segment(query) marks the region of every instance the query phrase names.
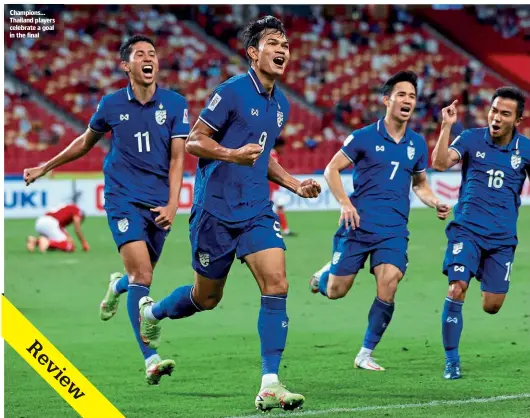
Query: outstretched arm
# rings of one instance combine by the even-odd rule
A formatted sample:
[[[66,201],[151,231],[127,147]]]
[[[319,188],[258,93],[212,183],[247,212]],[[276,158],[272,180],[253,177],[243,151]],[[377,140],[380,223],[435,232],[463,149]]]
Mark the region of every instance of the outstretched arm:
[[[48,172],[53,169],[75,160],[87,154],[96,144],[105,133],[96,132],[88,128],[84,133],[69,144],[63,151],[41,166],[30,168],[24,170],[24,179],[27,186],[39,178],[43,176]]]
[[[451,209],[449,205],[441,203],[437,197],[434,194],[429,184],[428,185],[427,177],[425,171],[417,173],[413,174],[413,184],[412,188],[414,192],[423,203],[428,206],[437,210],[437,215],[439,219],[445,219],[450,215]]]
[[[340,173],[352,163],[341,150],[337,152],[328,165],[327,165],[324,173],[326,180],[333,195],[341,206],[341,215],[339,221],[339,226],[344,222],[346,227],[350,226],[354,229],[360,226],[360,217],[355,207],[354,207],[344,189]]]
[[[202,158],[234,163],[242,165],[252,166],[262,153],[262,147],[254,143],[247,144],[239,149],[231,149],[224,147],[212,138],[216,131],[198,118],[187,139],[185,147],[187,152],[197,157]]]
[[[304,198],[311,198],[318,197],[322,187],[314,179],[308,179],[301,182],[288,173],[274,158],[270,157],[269,159],[268,172],[268,179],[273,182]]]
[[[443,121],[442,120],[440,135],[432,154],[432,167],[438,171],[444,171],[452,167],[459,162],[460,158],[459,154],[454,150],[449,148],[449,140],[451,129],[457,118],[457,112],[456,105],[459,101],[455,100],[450,106],[442,109],[442,113]]]

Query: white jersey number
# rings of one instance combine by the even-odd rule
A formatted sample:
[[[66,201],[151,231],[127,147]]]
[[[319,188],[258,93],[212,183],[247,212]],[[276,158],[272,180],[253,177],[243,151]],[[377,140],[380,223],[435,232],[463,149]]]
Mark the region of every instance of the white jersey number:
[[[262,132],[258,141],[258,143],[264,150],[267,139],[267,132],[263,131],[265,132]]]
[[[148,131],[144,132],[137,132],[134,136],[138,141],[138,150],[140,153],[143,152],[143,148],[142,135],[145,139],[145,150],[146,152],[150,152],[150,148],[149,133]]]
[[[492,188],[491,187],[499,189],[503,186],[504,172],[500,170],[495,170],[491,169],[486,172],[489,176],[488,187]]]
[[[399,166],[399,162],[393,161],[390,164],[394,166],[393,170],[390,176],[390,180],[393,180],[397,171],[397,170]]]

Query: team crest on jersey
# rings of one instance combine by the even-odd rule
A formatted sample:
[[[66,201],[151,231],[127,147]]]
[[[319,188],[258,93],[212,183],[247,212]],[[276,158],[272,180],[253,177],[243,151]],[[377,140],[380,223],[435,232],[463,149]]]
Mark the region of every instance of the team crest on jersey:
[[[334,265],[336,265],[340,259],[340,258],[342,254],[341,252],[334,252],[332,259],[333,266]]]
[[[415,148],[410,146],[408,146],[407,149],[407,155],[410,161],[411,160],[414,158],[415,154]]]
[[[283,123],[284,118],[283,113],[284,112],[277,111],[277,121],[278,127],[281,127]]]
[[[512,153],[511,160],[511,165],[513,169],[517,169],[520,167],[521,161],[521,156],[513,154]]]
[[[167,111],[164,109],[162,104],[160,104],[159,109],[161,110],[157,110],[155,113],[155,118],[156,122],[160,125],[163,125],[166,120],[167,116]]]
[[[127,231],[129,226],[129,222],[127,218],[122,218],[124,219],[120,219],[117,224],[118,228],[119,231],[123,233]]]
[[[203,253],[199,252],[198,254],[200,263],[203,267],[207,267],[208,266],[210,262],[209,255],[208,253]]]
[[[456,255],[460,253],[462,251],[463,247],[463,243],[461,242],[459,243],[455,243],[453,246],[453,254]]]

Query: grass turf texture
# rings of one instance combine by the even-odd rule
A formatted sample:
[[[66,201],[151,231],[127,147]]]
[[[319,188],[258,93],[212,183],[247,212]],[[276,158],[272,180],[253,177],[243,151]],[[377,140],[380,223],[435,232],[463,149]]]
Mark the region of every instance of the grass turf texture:
[[[482,312],[479,285],[473,280],[464,308],[464,331],[461,343],[463,380],[445,382],[441,377],[444,361],[441,339],[440,315],[447,289],[447,281],[440,271],[446,243],[443,224],[428,210],[412,210],[410,224],[409,269],[399,288],[393,320],[374,356],[388,371],[379,373],[353,369],[353,358],[361,344],[367,321],[367,314],[375,293],[374,279],[363,269],[349,295],[342,300],[332,301],[308,292],[308,277],[331,258],[331,240],[338,217],[338,213],[289,213],[291,228],[301,234],[296,238],[287,238],[287,268],[290,287],[288,306],[290,321],[287,346],[281,366],[280,378],[289,388],[306,396],[305,411],[489,397],[530,392],[530,372],[528,349],[530,338],[530,208],[522,207],[519,223],[520,243],[513,268],[511,290],[499,315],[491,316]],[[106,323],[99,320],[98,305],[105,292],[109,273],[123,269],[105,218],[88,218],[85,227],[91,253],[58,254],[28,254],[25,250],[25,236],[33,232],[34,220],[9,220],[5,222],[5,294],[126,417],[223,417],[256,414],[253,404],[260,382],[259,342],[256,323],[260,304],[258,288],[246,267],[236,261],[226,287],[224,299],[215,310],[177,321],[165,320],[160,355],[178,362],[172,377],[164,377],[160,387],[148,387],[144,380],[143,360],[133,337],[126,310],[125,294],[115,318]],[[73,417],[78,415],[7,345],[5,357],[5,417]],[[530,398],[489,403],[325,414],[320,416],[465,417],[530,417]],[[155,273],[151,295],[156,301],[178,286],[192,282],[186,215],[178,216]]]

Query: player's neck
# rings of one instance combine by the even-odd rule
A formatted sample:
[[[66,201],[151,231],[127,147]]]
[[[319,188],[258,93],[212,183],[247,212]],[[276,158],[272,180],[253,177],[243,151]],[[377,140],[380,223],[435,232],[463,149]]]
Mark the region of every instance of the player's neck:
[[[150,101],[154,95],[156,89],[156,85],[157,84],[153,83],[148,86],[143,86],[135,83],[131,81],[131,85],[135,98],[143,105]]]
[[[407,124],[406,122],[400,122],[395,120],[388,116],[386,116],[384,120],[385,127],[388,133],[392,138],[396,142],[400,142],[405,135]]]
[[[258,69],[253,66],[252,67],[253,69],[258,78],[266,92],[270,95],[274,87],[275,79],[262,72]]]

